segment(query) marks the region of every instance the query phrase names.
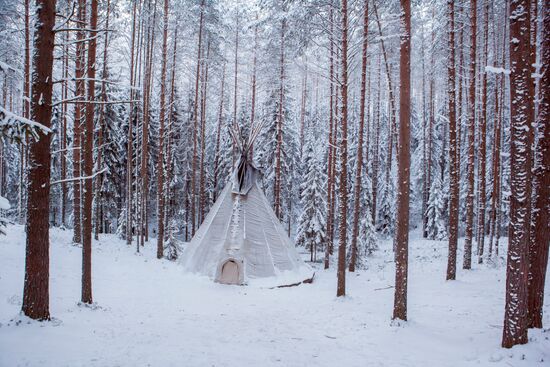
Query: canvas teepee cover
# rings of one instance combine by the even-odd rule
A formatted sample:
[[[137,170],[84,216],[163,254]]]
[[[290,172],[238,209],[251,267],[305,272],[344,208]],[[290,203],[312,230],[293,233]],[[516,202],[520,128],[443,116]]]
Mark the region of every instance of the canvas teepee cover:
[[[246,149],[244,149],[232,177],[213,206],[202,224],[183,253],[182,262],[186,271],[206,275],[221,283],[230,284],[246,284],[250,280],[260,278],[274,278],[278,285],[298,282],[311,278],[313,274],[312,269],[302,261],[293,244],[287,236],[258,183],[259,172],[247,159]]]

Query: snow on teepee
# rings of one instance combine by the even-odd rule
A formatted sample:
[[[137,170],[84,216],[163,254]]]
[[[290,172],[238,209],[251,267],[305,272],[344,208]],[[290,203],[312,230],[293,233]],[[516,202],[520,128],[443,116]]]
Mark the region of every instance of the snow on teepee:
[[[225,284],[247,284],[251,281],[264,278],[268,284],[279,286],[299,283],[312,278],[313,270],[302,261],[293,243],[291,242],[263,192],[258,181],[260,174],[250,161],[249,152],[253,142],[260,132],[261,124],[251,131],[248,142],[244,141],[237,126],[230,131],[234,143],[240,155],[231,178],[194,236],[183,252],[181,262],[186,271],[208,276],[217,282]]]

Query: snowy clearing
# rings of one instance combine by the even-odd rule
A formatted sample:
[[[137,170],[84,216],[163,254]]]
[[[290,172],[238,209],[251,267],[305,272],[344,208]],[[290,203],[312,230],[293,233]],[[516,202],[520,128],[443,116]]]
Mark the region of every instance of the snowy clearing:
[[[384,241],[366,271],[348,275],[348,297],[336,300],[336,276],[334,270],[323,271],[318,264],[314,284],[278,289],[221,285],[204,278],[185,274],[177,263],[156,259],[154,241],[150,242],[139,255],[114,236],[104,235],[93,246],[93,288],[96,307],[81,307],[76,303],[80,299],[81,249],[70,244],[73,231],[51,230],[51,261],[50,308],[53,320],[47,323],[36,323],[19,315],[23,285],[25,245],[23,226],[8,226],[6,236],[0,237],[0,366],[366,366],[550,366],[550,330],[530,331],[530,344],[506,350],[500,348],[504,307],[505,266],[478,266],[470,272],[459,270],[457,281],[445,282],[447,242],[420,240],[416,232],[411,233],[409,287],[409,321],[404,326],[392,325],[390,318],[393,304],[394,271],[390,241]],[[544,323],[550,324],[550,307],[546,304]],[[549,296],[550,287],[547,282],[545,293]]]

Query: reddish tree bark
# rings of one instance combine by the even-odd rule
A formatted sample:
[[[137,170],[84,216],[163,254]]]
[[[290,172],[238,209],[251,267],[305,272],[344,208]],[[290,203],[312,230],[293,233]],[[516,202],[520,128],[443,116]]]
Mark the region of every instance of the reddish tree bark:
[[[51,153],[50,148],[51,134],[46,134],[41,130],[37,130],[39,140],[30,141],[30,149],[27,194],[28,192],[27,209],[25,275],[24,283],[22,311],[28,317],[38,320],[46,320],[50,319],[49,306],[49,214]],[[51,126],[52,76],[54,42],[55,38],[54,31],[56,1],[36,0],[36,15],[37,25],[34,36],[33,71],[32,80],[31,119],[40,123],[47,127]]]
[[[535,155],[533,181],[534,198],[533,202],[529,256],[530,263],[529,272],[528,304],[529,320],[529,327],[536,328],[542,328],[545,280],[548,262],[550,237],[550,67],[550,5],[545,1],[542,6],[541,55],[541,69],[539,73],[542,77],[539,82],[539,100],[537,121],[538,139]]]
[[[530,0],[515,0],[510,5],[510,60],[511,136],[510,140],[511,148],[511,185],[509,239],[507,265],[506,300],[502,346],[508,349],[515,345],[527,343],[527,315],[529,256],[530,203],[531,191],[530,175],[531,167],[531,125],[529,109],[530,102],[528,93],[530,80],[530,21],[529,16]]]
[[[62,103],[62,110],[61,145],[61,154],[60,152],[61,168],[60,177],[63,182],[61,184],[61,226],[65,228],[66,222],[68,188],[67,182],[63,181],[67,178],[67,109],[67,103]],[[62,84],[62,100],[66,100],[68,97],[68,81],[69,73],[68,75],[69,63],[69,32],[64,32],[64,38],[65,46],[63,46],[63,78],[64,80]]]
[[[468,91],[468,147],[467,170],[467,186],[466,209],[466,229],[464,249],[463,269],[471,269],[472,248],[474,213],[474,194],[475,178],[474,174],[475,164],[475,126],[476,110],[475,106],[476,98],[476,55],[477,23],[477,0],[471,0],[470,5],[471,17],[470,24],[470,66],[469,71],[470,77]]]
[[[81,180],[77,179],[81,176],[81,158],[83,149],[82,145],[82,127],[83,109],[85,105],[81,103],[77,103],[74,107],[73,134],[73,175],[74,179],[73,184],[73,243],[80,244],[82,240],[81,194],[82,184]],[[76,36],[75,73],[75,80],[76,96],[80,101],[85,99],[85,61],[85,40],[86,35],[84,30],[86,26],[86,0],[78,0],[78,30]]]
[[[90,13],[90,24],[91,34],[88,43],[88,62],[87,66],[88,92],[85,114],[86,112],[84,140],[84,162],[83,167],[86,178],[84,182],[84,195],[82,219],[82,235],[83,239],[82,256],[82,289],[81,302],[89,304],[93,303],[92,292],[91,262],[92,252],[92,215],[93,193],[93,153],[94,131],[94,112],[96,64],[96,44],[97,12],[98,4],[97,0],[91,0]]]
[[[347,184],[347,162],[348,158],[347,145],[348,131],[347,133],[348,91],[348,16],[347,0],[342,0],[341,5],[342,20],[341,77],[341,95],[342,99],[341,112],[341,133],[342,135],[339,147],[340,159],[341,166],[339,194],[340,194],[339,203],[339,240],[338,257],[337,280],[337,297],[345,296],[346,290],[345,278],[346,274],[346,247],[348,195]]]
[[[394,304],[393,319],[407,320],[407,294],[408,272],[408,243],[409,221],[410,159],[410,78],[411,13],[410,1],[406,0],[401,0],[401,23],[404,27],[401,32],[400,57],[400,111],[399,138],[398,181],[397,208],[397,218],[395,240],[395,258],[396,274]]]

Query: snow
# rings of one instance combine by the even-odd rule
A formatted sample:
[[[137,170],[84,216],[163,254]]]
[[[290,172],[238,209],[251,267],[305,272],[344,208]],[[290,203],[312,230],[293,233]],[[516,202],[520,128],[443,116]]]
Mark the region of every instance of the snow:
[[[334,270],[324,271],[319,263],[313,285],[272,289],[261,286],[228,286],[215,283],[206,278],[185,274],[178,263],[156,259],[156,242],[153,238],[139,254],[115,236],[105,235],[93,243],[93,287],[95,303],[93,307],[79,306],[81,268],[81,249],[71,244],[72,231],[51,229],[51,245],[50,310],[54,321],[43,323],[33,322],[20,315],[24,268],[25,241],[24,226],[11,225],[6,228],[7,236],[0,237],[0,366],[344,366],[547,366],[550,359],[550,331],[530,331],[530,343],[509,350],[500,348],[504,309],[505,267],[502,260],[496,266],[484,265],[469,271],[458,270],[457,281],[445,282],[447,242],[420,240],[418,232],[411,232],[409,279],[409,321],[401,326],[391,323],[394,271],[391,241],[381,241],[379,250],[368,262],[369,269],[347,276],[347,298],[335,298],[336,278]],[[544,325],[550,324],[550,307],[545,306]],[[501,254],[507,241],[502,239]]]
[[[488,73],[492,73],[499,74],[501,73],[505,75],[510,75],[510,71],[511,70],[500,67],[495,67],[487,65],[484,70]]]
[[[1,196],[0,197],[0,209],[7,210],[8,210],[12,207],[11,206],[9,202],[5,197]]]

